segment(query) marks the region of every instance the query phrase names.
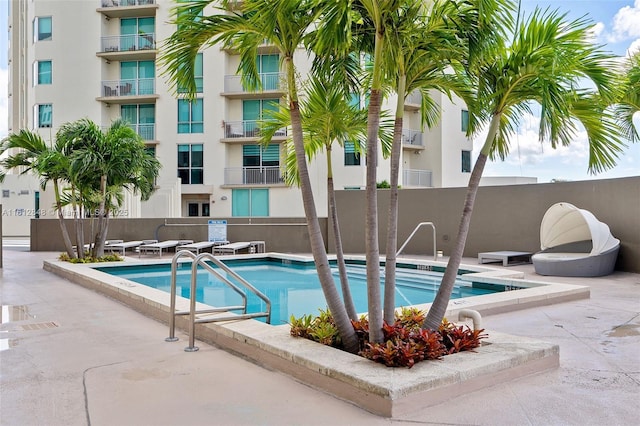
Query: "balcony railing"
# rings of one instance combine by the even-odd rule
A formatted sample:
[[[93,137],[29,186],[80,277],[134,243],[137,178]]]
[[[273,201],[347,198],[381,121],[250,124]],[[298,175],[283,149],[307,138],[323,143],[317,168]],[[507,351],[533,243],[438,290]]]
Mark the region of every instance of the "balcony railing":
[[[155,124],[129,124],[128,126],[136,132],[142,139],[147,141],[151,141],[155,140]],[[107,132],[111,126],[101,126],[103,132]]]
[[[102,7],[125,7],[130,6],[149,5],[154,4],[157,2],[154,0],[102,0],[101,3]]]
[[[225,168],[225,185],[239,185],[266,184],[264,185],[282,184],[283,180],[279,166],[252,166],[250,167]]]
[[[424,146],[423,139],[423,133],[417,130],[403,129],[402,132],[402,145],[420,146]]]
[[[142,50],[150,50],[156,48],[156,38],[154,33],[150,33],[146,34],[137,34],[114,36],[106,36],[101,38],[101,51],[106,53],[111,52],[137,51]]]
[[[261,90],[257,91],[281,91],[281,81],[283,77],[283,73],[263,73],[259,75],[261,83]],[[241,80],[241,76],[237,75],[226,75],[224,82],[224,91],[227,93],[254,93],[244,87]]]
[[[404,169],[403,172],[403,178],[402,185],[408,187],[432,187],[432,172],[428,170]]]
[[[128,79],[124,80],[102,81],[101,88],[101,96],[106,97],[137,96],[135,95],[150,95],[155,94],[155,78],[145,78],[143,79]]]
[[[260,136],[259,121],[253,120],[246,120],[242,121],[225,121],[225,138],[251,138]],[[287,136],[287,128],[284,127],[275,132],[274,136]]]

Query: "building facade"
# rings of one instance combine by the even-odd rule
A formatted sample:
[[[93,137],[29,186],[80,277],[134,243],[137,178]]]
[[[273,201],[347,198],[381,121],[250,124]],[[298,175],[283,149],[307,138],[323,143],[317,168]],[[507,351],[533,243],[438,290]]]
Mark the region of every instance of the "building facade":
[[[239,54],[214,46],[202,51],[196,63],[197,99],[191,102],[171,90],[158,60],[163,41],[173,33],[175,25],[169,23],[175,2],[171,0],[11,0],[9,13],[10,25],[9,132],[25,128],[37,131],[47,140],[53,140],[59,125],[86,117],[107,128],[114,119],[123,118],[139,133],[162,164],[157,191],[150,200],[142,203],[130,195],[125,210],[128,217],[304,217],[300,191],[282,182],[280,144],[288,138],[288,128],[280,129],[267,149],[258,145],[257,125],[264,112],[285,101],[277,50],[267,44],[256,58],[263,85],[262,92],[251,92],[244,89],[237,73]],[[465,137],[466,111],[445,96],[434,94],[442,109],[442,119],[437,127],[421,132],[419,112],[420,98],[414,94],[407,99],[402,140],[401,183],[403,188],[466,186],[470,174],[472,142]],[[366,162],[350,146],[332,149],[335,189],[364,189]],[[320,154],[309,166],[319,216],[326,216],[326,159]],[[303,79],[311,64],[304,49],[300,49],[295,60]],[[389,180],[389,161],[381,160],[378,167],[378,181]],[[52,198],[38,193],[40,206],[51,204]],[[386,105],[396,105],[392,97]]]

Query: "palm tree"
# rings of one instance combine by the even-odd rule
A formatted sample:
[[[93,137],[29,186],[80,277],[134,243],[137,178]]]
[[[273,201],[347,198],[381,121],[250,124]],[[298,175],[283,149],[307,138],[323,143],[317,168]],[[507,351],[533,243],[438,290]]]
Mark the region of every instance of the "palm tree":
[[[20,169],[22,174],[33,173],[40,177],[42,190],[46,188],[47,182],[52,181],[55,199],[55,206],[65,248],[68,256],[72,258],[76,257],[68,231],[64,223],[64,216],[62,206],[60,185],[69,179],[69,167],[68,158],[65,154],[63,145],[57,142],[51,147],[36,133],[23,129],[17,133],[11,134],[0,142],[0,155],[10,153],[0,161],[3,170],[0,170],[0,182],[4,181],[7,170]],[[13,153],[9,150],[19,150]],[[79,247],[79,252],[83,251]]]
[[[439,118],[439,107],[430,96],[430,90],[436,90],[448,93],[452,91],[466,98],[466,83],[455,74],[447,71],[458,65],[454,61],[464,55],[463,46],[456,37],[458,33],[447,17],[456,13],[455,3],[445,0],[432,3],[428,9],[425,4],[418,2],[405,8],[398,28],[395,32],[395,48],[387,49],[384,64],[389,66],[387,73],[393,80],[397,97],[393,146],[391,152],[389,201],[385,266],[384,306],[383,311],[384,321],[391,324],[395,321],[395,280],[397,241],[399,167],[402,145],[402,136],[405,99],[410,94],[417,91],[421,96],[421,117],[422,127],[432,127]]]
[[[237,50],[240,55],[239,69],[244,87],[250,90],[258,89],[261,85],[256,62],[258,47],[266,42],[276,47],[279,52],[287,91],[287,103],[291,118],[292,136],[300,179],[300,185],[312,252],[322,289],[346,350],[354,353],[359,349],[356,335],[333,280],[317,214],[305,155],[294,58],[296,50],[301,46],[323,12],[323,2],[312,0],[246,0],[241,3],[242,14],[228,13],[237,2],[223,0],[217,14],[203,17],[202,11],[214,1],[210,0],[179,6],[175,11],[177,29],[167,41],[161,59],[171,82],[187,89],[187,96],[192,96],[195,92],[194,65],[197,52],[203,47],[219,43]],[[333,35],[325,34],[327,38]]]
[[[536,102],[541,108],[540,140],[549,139],[552,147],[570,144],[578,121],[586,128],[590,146],[589,171],[597,172],[613,166],[617,155],[623,146],[611,112],[604,108],[616,100],[615,70],[610,57],[590,42],[589,23],[583,19],[568,22],[556,12],[541,12],[537,10],[516,29],[513,41],[509,46],[498,38],[497,49],[484,48],[491,55],[481,54],[469,60],[467,70],[477,87],[473,100],[469,105],[471,131],[475,131],[488,121],[488,132],[470,177],[457,237],[441,285],[423,326],[435,330],[443,319],[463,253],[478,186],[487,158],[504,157],[509,152],[509,141],[519,118],[525,113],[531,113],[531,103]],[[578,89],[583,78],[593,83],[595,90]]]
[[[92,257],[101,257],[104,253],[104,244],[107,236],[109,219],[112,208],[120,206],[122,202],[122,191],[126,189],[140,194],[143,201],[148,199],[155,189],[155,180],[159,172],[160,164],[154,156],[148,153],[140,136],[122,120],[114,121],[105,134],[97,124],[86,118],[77,121],[64,124],[58,132],[58,138],[72,144],[74,148],[70,155],[71,177],[77,187],[84,190],[83,195],[90,196],[93,204],[96,208],[90,210],[91,217],[97,216],[97,229],[93,237]]]
[[[633,118],[640,110],[640,50],[627,59],[625,64],[623,86],[621,91],[622,97],[615,106],[615,113],[618,118],[618,124],[621,127],[626,138],[633,142],[640,142],[640,129],[634,123]]]

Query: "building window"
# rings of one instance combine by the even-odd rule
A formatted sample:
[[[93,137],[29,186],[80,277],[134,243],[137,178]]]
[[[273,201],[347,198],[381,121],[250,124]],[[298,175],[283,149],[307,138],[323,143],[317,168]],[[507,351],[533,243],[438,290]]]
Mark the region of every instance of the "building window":
[[[40,41],[51,40],[52,38],[52,17],[36,17],[34,20],[34,42]]]
[[[209,203],[202,203],[201,206],[202,210],[201,211],[201,215],[205,217],[209,217],[210,215],[210,207]]]
[[[203,144],[182,144],[178,146],[178,176],[181,180],[182,184],[203,184]]]
[[[344,165],[349,166],[353,165],[358,166],[360,165],[360,153],[356,150],[354,142],[345,141],[344,146]]]
[[[194,217],[199,216],[199,203],[188,203],[188,216],[190,217]]]
[[[35,123],[35,127],[42,128],[48,128],[52,127],[52,104],[40,104],[35,106],[34,111]]]
[[[196,56],[194,66],[194,76],[196,89],[196,93],[203,93],[203,54],[199,52]],[[186,93],[187,91],[185,87],[180,86],[178,89],[178,93]]]
[[[154,49],[155,17],[145,17],[143,18],[124,18],[120,20],[120,50],[123,51],[151,49]]]
[[[463,150],[462,153],[462,172],[465,173],[470,173],[471,171],[471,151],[467,151]]]
[[[10,196],[10,190],[7,190],[3,189],[2,192],[2,197],[5,198],[9,198]]]
[[[257,68],[261,78],[262,90],[276,90],[280,87],[279,74],[279,54],[269,54],[267,55],[257,55]]]
[[[127,122],[131,128],[137,132],[141,137],[144,140],[150,141],[155,140],[155,104],[133,104],[131,105],[121,105],[121,118]]]
[[[258,189],[252,188],[250,189],[236,189],[232,190],[232,216],[237,217],[239,216],[244,217],[265,217],[269,216],[269,189]]]
[[[468,131],[469,123],[469,111],[467,110],[462,110],[461,113],[461,131],[466,133]]]
[[[126,96],[133,95],[145,95],[154,94],[155,90],[155,61],[125,61],[120,63],[120,76],[121,82],[120,95]]]
[[[184,99],[178,99],[178,133],[203,133],[203,100],[199,99],[192,101]]]
[[[270,114],[278,111],[279,107],[279,99],[259,99],[257,100],[244,100],[242,104],[243,124],[243,133],[244,137],[258,137],[258,122],[263,119],[267,118]]]
[[[52,63],[49,59],[49,61],[38,61],[34,62],[34,70],[33,68],[34,77],[33,81],[34,85],[48,85],[52,83]]]

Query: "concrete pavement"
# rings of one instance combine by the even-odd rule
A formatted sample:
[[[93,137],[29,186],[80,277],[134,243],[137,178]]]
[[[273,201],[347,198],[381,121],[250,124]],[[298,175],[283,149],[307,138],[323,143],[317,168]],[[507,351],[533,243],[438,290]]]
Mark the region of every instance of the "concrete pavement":
[[[504,425],[636,425],[640,416],[640,275],[623,273],[601,278],[548,278],[544,280],[591,286],[591,298],[482,318],[487,330],[537,338],[560,345],[560,368],[460,396],[400,419],[381,418],[282,375],[203,343],[197,353],[187,353],[166,342],[167,327],[112,300],[43,271],[42,260],[54,258],[56,253],[31,253],[5,248],[0,293],[3,308],[0,334],[0,417],[1,425],[398,425],[409,424]],[[526,278],[537,279],[531,265],[509,267],[525,272]],[[187,338],[179,332],[182,343]]]

